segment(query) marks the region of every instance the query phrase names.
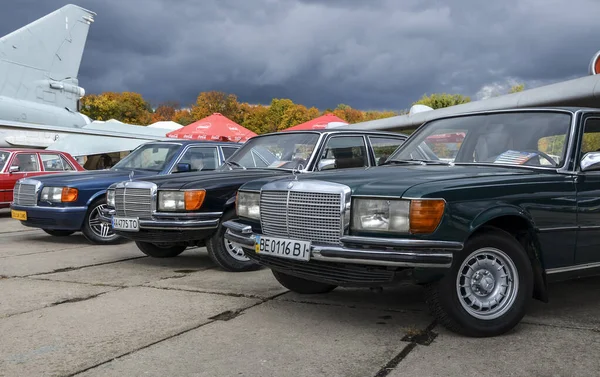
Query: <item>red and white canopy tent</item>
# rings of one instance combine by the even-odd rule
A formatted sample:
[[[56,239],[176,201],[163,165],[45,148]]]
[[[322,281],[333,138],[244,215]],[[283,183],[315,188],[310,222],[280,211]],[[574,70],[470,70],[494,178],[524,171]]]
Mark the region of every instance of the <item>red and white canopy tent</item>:
[[[343,120],[332,113],[328,113],[307,122],[299,124],[295,126],[282,130],[283,131],[309,130],[319,129],[332,128],[336,126],[347,125],[349,124]]]
[[[199,120],[184,127],[166,134],[166,137],[173,138],[215,141],[223,141],[244,142],[253,137],[258,135],[236,123],[219,113],[214,114]]]

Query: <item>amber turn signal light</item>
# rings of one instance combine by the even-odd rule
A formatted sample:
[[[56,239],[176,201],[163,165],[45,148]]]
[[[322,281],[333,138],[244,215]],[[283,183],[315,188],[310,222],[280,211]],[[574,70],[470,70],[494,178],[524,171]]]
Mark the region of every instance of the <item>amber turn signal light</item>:
[[[412,200],[410,207],[410,233],[415,234],[425,234],[434,232],[441,220],[445,209],[445,202],[442,200]]]
[[[62,190],[61,197],[61,201],[64,202],[74,202],[77,200],[78,196],[78,189],[74,188],[64,187]]]
[[[185,210],[190,211],[196,210],[200,208],[203,203],[205,196],[205,190],[197,190],[193,191],[185,191],[184,196]]]

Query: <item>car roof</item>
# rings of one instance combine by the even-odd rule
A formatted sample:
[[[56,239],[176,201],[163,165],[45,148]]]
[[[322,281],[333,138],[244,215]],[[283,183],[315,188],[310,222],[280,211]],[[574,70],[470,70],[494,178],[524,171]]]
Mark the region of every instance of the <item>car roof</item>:
[[[69,153],[52,150],[44,149],[24,148],[0,148],[0,151],[11,152],[17,152],[38,153],[43,153],[41,152],[48,153],[62,153],[67,154]]]
[[[263,136],[267,135],[280,134],[306,133],[329,134],[344,133],[365,134],[369,134],[383,136],[391,136],[395,137],[402,136],[409,136],[398,132],[388,131],[382,131],[366,129],[339,129],[326,129],[304,130],[281,131],[275,132],[267,133],[257,136]]]
[[[170,140],[159,140],[147,142],[146,144],[155,143],[178,143],[183,145],[196,144],[216,145],[231,146],[242,145],[243,143],[228,141],[217,141],[203,140],[199,140],[181,139],[173,138]]]

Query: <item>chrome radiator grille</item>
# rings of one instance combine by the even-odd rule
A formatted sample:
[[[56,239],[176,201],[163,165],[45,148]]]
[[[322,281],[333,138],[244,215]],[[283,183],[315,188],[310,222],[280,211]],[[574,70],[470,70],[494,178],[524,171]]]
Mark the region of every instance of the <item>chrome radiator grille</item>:
[[[123,188],[115,188],[115,206],[117,216],[125,216],[138,217],[142,219],[151,219],[152,215],[152,210],[153,198],[151,189],[147,188],[130,188],[127,187]]]
[[[266,235],[319,242],[330,244],[339,244],[343,229],[343,221],[341,208],[342,202],[342,194],[294,191],[269,191],[262,190],[260,200],[260,214],[262,231]]]
[[[37,206],[37,199],[36,186],[32,184],[24,184],[17,182],[14,187],[13,192],[13,201],[16,205],[31,206]]]

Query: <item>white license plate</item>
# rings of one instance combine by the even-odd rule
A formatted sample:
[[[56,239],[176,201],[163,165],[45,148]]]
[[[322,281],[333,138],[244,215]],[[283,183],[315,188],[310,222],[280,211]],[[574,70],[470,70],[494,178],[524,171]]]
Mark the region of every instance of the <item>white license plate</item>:
[[[137,218],[129,218],[117,217],[113,217],[112,222],[113,229],[125,231],[131,231],[135,232],[139,231],[139,219]]]
[[[311,242],[286,239],[257,235],[255,242],[255,252],[258,254],[264,254],[279,257],[300,260],[306,261],[310,260],[310,254]]]

